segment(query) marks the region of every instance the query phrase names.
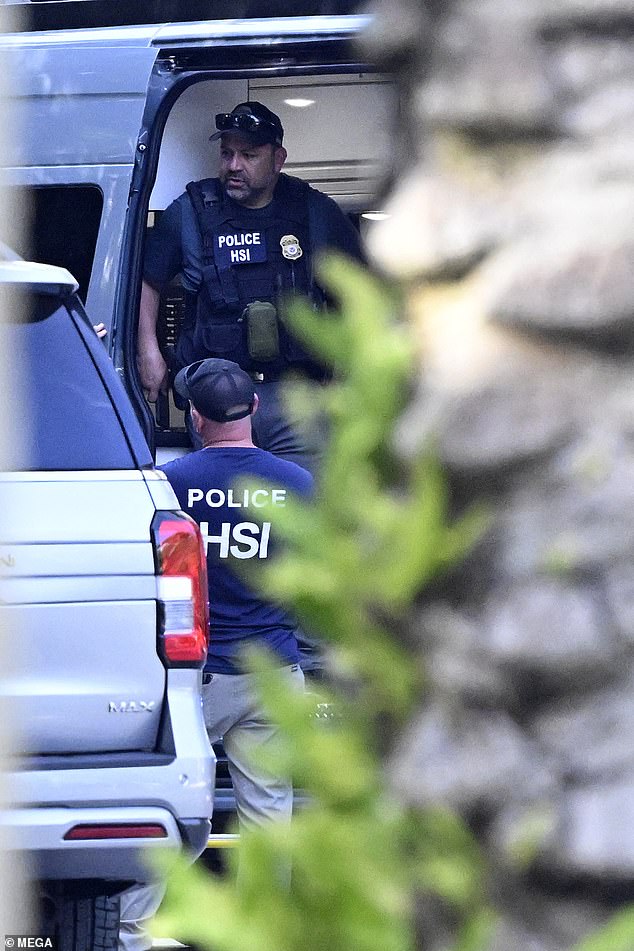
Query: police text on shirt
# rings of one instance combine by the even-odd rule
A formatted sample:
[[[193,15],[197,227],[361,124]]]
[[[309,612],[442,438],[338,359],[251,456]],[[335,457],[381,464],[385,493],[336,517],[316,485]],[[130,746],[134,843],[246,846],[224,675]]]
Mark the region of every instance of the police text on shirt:
[[[202,535],[206,553],[209,553],[209,545],[218,545],[218,558],[225,559],[231,557],[242,559],[256,557],[267,558],[271,527],[271,522],[264,522],[260,525],[250,521],[243,521],[234,525],[230,522],[222,522],[219,534],[210,534],[209,522],[201,520],[199,524]],[[211,509],[226,506],[230,508],[247,508],[251,506],[259,508],[269,503],[279,506],[286,505],[286,489],[226,490],[213,488],[205,491],[198,488],[189,488],[188,493],[188,508],[204,500]]]
[[[255,232],[236,232],[221,234],[215,237],[214,256],[217,266],[226,267],[234,264],[247,263],[261,263],[267,260],[265,233],[253,231]]]

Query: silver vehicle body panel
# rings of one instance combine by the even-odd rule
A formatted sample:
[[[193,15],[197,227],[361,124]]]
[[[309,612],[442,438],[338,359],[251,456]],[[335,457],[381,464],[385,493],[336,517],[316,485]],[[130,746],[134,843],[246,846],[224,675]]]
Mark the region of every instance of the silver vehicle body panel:
[[[45,45],[37,49],[15,49],[3,52],[1,57],[11,59],[12,95],[9,103],[21,134],[13,137],[3,147],[3,161],[7,166],[87,165],[107,165],[130,164],[133,159],[146,96],[148,80],[156,55],[153,49],[86,48],[73,42],[66,47]],[[73,60],[73,69],[69,69],[69,57]]]
[[[166,807],[180,817],[211,816],[213,792],[213,762],[200,708],[200,671],[187,669],[177,669],[167,672],[167,695],[174,752],[170,762],[157,761],[157,765],[151,765],[151,759],[139,761],[148,763],[131,768],[127,765],[109,766],[107,758],[94,757],[94,766],[74,769],[69,759],[70,778],[55,769],[48,769],[45,759],[34,760],[35,769],[23,768],[32,764],[18,757],[15,770],[8,775],[8,787],[14,800],[24,806],[82,808],[94,806],[96,799],[100,806],[114,806],[124,800],[142,806]]]
[[[9,798],[20,805],[0,818],[14,834],[14,848],[26,850],[37,866],[39,877],[62,878],[144,879],[147,875],[147,860],[153,851],[183,846],[180,826],[175,822],[212,815],[215,765],[200,710],[200,671],[183,669],[167,672],[167,696],[174,753],[170,761],[153,764],[109,766],[97,756],[91,768],[72,768],[72,760],[67,763],[68,769],[26,768],[29,764],[18,761],[15,769],[5,775]],[[163,823],[168,833],[167,839],[153,839],[86,842],[64,841],[63,836],[73,824],[102,822]]]
[[[152,749],[157,739],[163,703],[165,671],[156,650],[157,592],[150,528],[155,509],[140,472],[132,471],[126,480],[122,471],[111,481],[106,473],[55,473],[30,473],[23,481],[18,473],[0,478],[0,497],[6,518],[0,566],[0,595],[7,620],[18,633],[24,662],[17,673],[3,679],[0,689],[22,727],[24,753],[70,753]],[[122,701],[143,703],[143,715],[117,714]]]
[[[6,837],[20,843],[20,847],[35,862],[40,879],[57,878],[61,869],[66,879],[85,877],[85,869],[92,869],[96,878],[143,880],[148,878],[150,866],[148,860],[151,854],[168,850],[176,851],[181,846],[181,836],[175,819],[168,810],[157,808],[117,808],[76,808],[70,809],[59,807],[47,809],[38,808],[5,810],[0,817]],[[79,824],[124,824],[161,824],[166,832],[165,838],[145,838],[132,841],[128,838],[65,842],[64,837],[69,830]]]
[[[152,749],[156,741],[163,703],[165,672],[156,653],[156,638],[152,634],[156,624],[156,605],[152,600],[138,601],[112,600],[107,591],[99,592],[102,600],[93,603],[81,601],[82,596],[89,597],[79,584],[74,592],[69,584],[69,600],[63,604],[33,604],[5,609],[6,620],[20,634],[23,655],[36,661],[25,676],[4,676],[1,691],[4,699],[11,704],[22,729],[21,741],[24,752],[49,754]],[[135,715],[119,712],[122,703],[136,705],[130,709],[143,711]],[[53,581],[46,590],[54,593],[55,585]]]
[[[0,35],[0,49],[56,47],[80,46],[90,48],[109,47],[114,49],[155,46],[163,47],[194,43],[198,46],[207,42],[219,44],[229,41],[252,39],[267,45],[287,39],[308,38],[316,41],[328,37],[355,36],[370,24],[371,17],[367,15],[348,14],[241,19],[208,20],[193,22],[135,26],[99,27],[91,29],[63,30]]]
[[[148,83],[157,51],[146,47],[119,48],[115,46],[85,47],[74,38],[61,45],[49,37],[36,46],[15,42],[0,52],[0,58],[13,78],[13,95],[6,105],[20,134],[8,138],[3,147],[2,183],[10,186],[95,185],[103,194],[103,211],[95,255],[95,267],[85,303],[95,322],[103,321],[111,329],[123,227],[125,223],[139,131],[146,99]],[[18,37],[30,42],[32,36]]]
[[[154,469],[154,471],[146,471],[144,475],[146,479],[148,489],[154,503],[158,509],[167,508],[171,507],[168,500],[172,498],[173,491],[164,473]],[[157,457],[157,464],[161,463]]]

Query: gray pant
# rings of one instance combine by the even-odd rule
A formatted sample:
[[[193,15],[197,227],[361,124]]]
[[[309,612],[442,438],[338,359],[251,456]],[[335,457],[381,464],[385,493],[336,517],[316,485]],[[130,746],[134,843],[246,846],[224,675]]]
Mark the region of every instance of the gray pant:
[[[142,884],[134,885],[120,894],[120,921],[118,951],[150,951],[152,944],[152,940],[148,930],[149,924],[159,907],[165,892],[165,883]]]
[[[233,784],[239,821],[243,828],[265,824],[270,821],[290,821],[293,802],[292,784],[289,778],[271,775],[257,763],[257,753],[276,740],[279,728],[270,722],[259,704],[251,674],[231,675],[215,673],[204,677],[210,681],[202,686],[203,713],[209,738],[212,743],[222,738]],[[121,894],[121,918],[118,951],[150,951],[151,941],[147,928],[163,899],[164,885],[155,884],[135,885]],[[290,689],[304,689],[304,676],[299,664],[281,669]]]
[[[289,820],[292,812],[293,793],[290,778],[270,775],[257,762],[257,754],[277,738],[278,727],[270,722],[259,704],[251,675],[232,675],[215,673],[207,676],[210,680],[202,686],[203,711],[209,739],[213,743],[222,738],[235,794],[238,817],[242,826],[259,825],[272,820]],[[304,675],[298,664],[282,670],[290,689],[303,689]]]

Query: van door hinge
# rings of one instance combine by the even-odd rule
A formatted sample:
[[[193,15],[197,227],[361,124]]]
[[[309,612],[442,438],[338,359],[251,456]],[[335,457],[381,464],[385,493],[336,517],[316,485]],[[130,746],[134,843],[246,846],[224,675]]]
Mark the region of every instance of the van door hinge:
[[[177,68],[177,64],[176,57],[172,55],[158,60],[157,65],[159,73],[169,73],[175,71]]]

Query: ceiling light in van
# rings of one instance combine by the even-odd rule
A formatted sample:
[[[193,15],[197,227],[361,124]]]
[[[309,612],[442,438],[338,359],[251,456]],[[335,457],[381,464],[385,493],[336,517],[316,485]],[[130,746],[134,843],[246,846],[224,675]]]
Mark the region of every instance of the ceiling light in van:
[[[367,211],[369,212],[362,213],[361,217],[368,220],[375,221],[381,221],[386,219],[390,217],[389,213],[378,211]]]
[[[292,107],[301,108],[305,108],[314,104],[315,100],[310,99],[298,98],[291,98],[286,100],[285,98],[284,103]]]

